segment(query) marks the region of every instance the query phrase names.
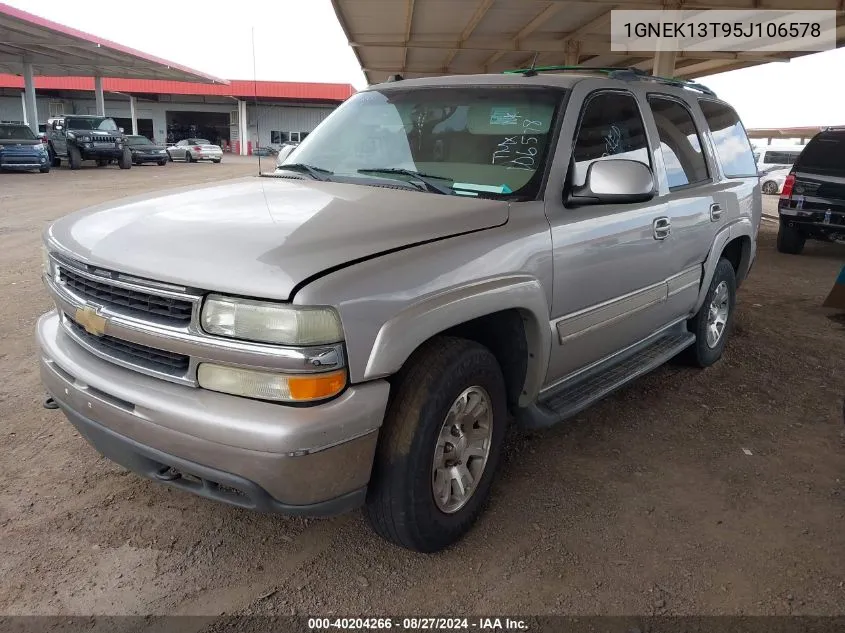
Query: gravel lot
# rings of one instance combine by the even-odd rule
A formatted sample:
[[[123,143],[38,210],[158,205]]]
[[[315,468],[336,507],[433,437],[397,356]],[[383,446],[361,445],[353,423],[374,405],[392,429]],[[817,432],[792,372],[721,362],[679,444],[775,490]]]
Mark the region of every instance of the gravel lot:
[[[51,306],[39,279],[39,234],[50,220],[87,205],[157,189],[254,173],[256,161],[227,157],[221,165],[176,163],[160,168],[55,170],[48,175],[0,174],[0,505],[0,614],[444,614],[845,614],[845,488],[843,406],[845,391],[845,327],[819,307],[845,258],[845,246],[809,242],[803,257],[784,256],[774,250],[775,225],[763,225],[758,262],[740,292],[737,327],[724,360],[706,371],[665,366],[564,425],[545,432],[512,437],[490,507],[470,536],[448,552],[426,557],[396,549],[372,536],[359,513],[330,520],[308,520],[260,515],[226,507],[143,480],[100,458],[58,412],[43,410],[33,339],[34,320]]]

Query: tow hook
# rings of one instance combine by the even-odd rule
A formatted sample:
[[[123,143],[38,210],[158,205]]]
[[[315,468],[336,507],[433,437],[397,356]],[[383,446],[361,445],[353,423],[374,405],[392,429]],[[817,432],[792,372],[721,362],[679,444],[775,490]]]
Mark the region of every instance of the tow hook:
[[[163,481],[174,481],[181,478],[181,473],[175,469],[171,467],[164,467],[155,474],[156,478]]]
[[[47,396],[42,405],[44,409],[54,410],[59,408],[59,406],[52,396]]]

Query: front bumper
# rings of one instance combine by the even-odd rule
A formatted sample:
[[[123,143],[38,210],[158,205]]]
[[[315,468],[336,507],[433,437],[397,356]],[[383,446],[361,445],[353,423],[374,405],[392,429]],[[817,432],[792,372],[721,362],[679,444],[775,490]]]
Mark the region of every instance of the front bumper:
[[[118,159],[122,157],[124,153],[124,148],[111,147],[109,148],[99,148],[91,146],[84,146],[78,146],[83,160],[110,159]]]
[[[49,166],[49,161],[45,153],[31,154],[14,154],[6,153],[0,155],[0,169],[7,170],[28,170],[44,168]]]
[[[162,381],[114,365],[85,351],[63,331],[56,311],[40,317],[36,329],[42,382],[76,428],[105,456],[139,474],[197,494],[242,507],[293,514],[330,515],[350,509],[362,503],[371,470],[377,437],[386,406],[390,386],[382,380],[351,387],[335,400],[314,407],[293,407],[256,401]],[[337,426],[366,430],[342,441],[322,444],[319,437],[336,435]]]
[[[133,153],[132,156],[133,161],[138,162],[150,162],[167,161],[168,157],[167,153]]]

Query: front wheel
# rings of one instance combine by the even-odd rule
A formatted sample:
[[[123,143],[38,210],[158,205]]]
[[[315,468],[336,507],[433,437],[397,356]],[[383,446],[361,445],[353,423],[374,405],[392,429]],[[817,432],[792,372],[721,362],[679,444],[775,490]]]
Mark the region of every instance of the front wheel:
[[[729,259],[721,258],[718,262],[703,304],[698,312],[688,323],[688,330],[696,335],[695,343],[684,352],[687,361],[696,366],[703,368],[712,365],[721,358],[731,330],[736,302],[736,273]]]
[[[130,169],[133,163],[131,152],[127,149],[124,149],[124,151],[118,162],[120,169]]]
[[[497,360],[488,349],[472,341],[451,337],[436,337],[417,350],[396,377],[384,424],[381,431],[365,508],[369,523],[380,536],[400,546],[419,552],[434,552],[446,548],[462,537],[474,523],[487,499],[500,458],[506,423],[505,383]]]
[[[49,165],[47,166],[42,167],[39,169],[40,173],[49,173],[51,168],[50,167]]]
[[[778,233],[777,240],[777,250],[782,253],[789,254],[800,254],[805,246],[806,238],[800,231],[781,222]]]
[[[76,170],[80,169],[82,160],[80,150],[74,146],[70,145],[68,147],[68,158],[69,166],[71,170]]]
[[[165,159],[161,159],[163,160],[159,160],[157,164],[160,166],[164,166],[166,165],[168,161]]]

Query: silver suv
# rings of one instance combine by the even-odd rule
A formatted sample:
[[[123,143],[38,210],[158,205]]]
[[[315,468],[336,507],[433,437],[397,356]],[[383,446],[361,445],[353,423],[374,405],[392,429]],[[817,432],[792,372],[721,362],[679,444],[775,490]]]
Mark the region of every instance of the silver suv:
[[[625,72],[532,72],[401,81],[371,87],[349,99],[297,147],[275,174],[114,203],[58,219],[45,233],[45,283],[57,306],[37,323],[42,381],[72,423],[104,455],[141,475],[212,499],[262,511],[328,516],[363,505],[375,532],[402,546],[427,553],[449,546],[470,528],[490,493],[508,423],[545,428],[570,417],[620,386],[678,355],[703,368],[720,359],[732,324],[737,289],[753,263],[762,205],[756,168],[745,130],[735,112],[702,86]]]

